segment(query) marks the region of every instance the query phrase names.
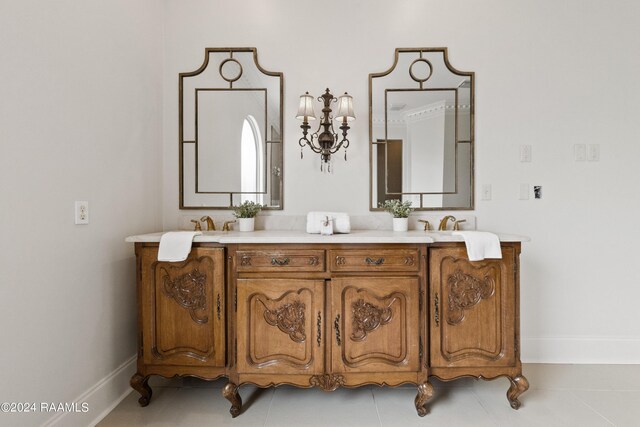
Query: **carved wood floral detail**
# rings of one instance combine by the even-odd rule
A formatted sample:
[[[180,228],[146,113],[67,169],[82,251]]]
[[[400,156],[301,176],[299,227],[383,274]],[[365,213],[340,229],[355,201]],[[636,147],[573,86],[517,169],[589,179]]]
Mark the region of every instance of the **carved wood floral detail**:
[[[345,380],[342,375],[334,374],[325,374],[321,375],[315,375],[311,377],[309,381],[310,385],[319,387],[325,391],[332,391],[336,390],[339,386],[344,386]]]
[[[188,310],[191,317],[197,324],[203,324],[208,322],[208,316],[201,314],[206,311],[207,306],[205,289],[206,287],[206,274],[202,273],[196,268],[189,272],[176,277],[172,279],[166,269],[162,267],[162,283],[165,294],[174,300],[182,307]]]
[[[269,325],[278,327],[283,332],[289,335],[290,338],[295,342],[300,343],[306,341],[306,336],[304,328],[305,320],[305,304],[297,300],[293,302],[285,304],[273,310],[265,309],[264,318]]]
[[[465,315],[464,310],[468,310],[477,304],[483,299],[487,299],[493,295],[495,288],[495,279],[487,275],[480,279],[470,274],[463,273],[459,268],[447,278],[448,294],[448,307],[447,322],[452,325],[458,324],[464,319]]]
[[[352,304],[353,320],[353,332],[350,338],[354,341],[363,341],[366,337],[368,333],[376,329],[380,326],[389,323],[392,317],[391,303],[389,306],[382,308],[366,302],[361,298]]]
[[[246,255],[241,257],[240,264],[242,266],[251,266],[251,257]]]

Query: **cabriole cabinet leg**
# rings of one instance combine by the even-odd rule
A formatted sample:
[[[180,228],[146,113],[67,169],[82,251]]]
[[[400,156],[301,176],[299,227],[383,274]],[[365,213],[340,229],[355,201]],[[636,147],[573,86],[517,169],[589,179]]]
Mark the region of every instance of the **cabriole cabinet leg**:
[[[516,410],[520,408],[521,402],[517,399],[521,394],[528,390],[529,386],[528,380],[522,375],[519,375],[513,378],[510,378],[511,385],[507,392],[507,397],[509,401],[512,408]]]
[[[148,405],[150,401],[152,395],[152,391],[148,384],[149,376],[143,376],[137,373],[132,376],[130,383],[131,387],[138,392],[141,396],[138,401],[140,406],[144,407]]]
[[[418,385],[418,393],[415,399],[415,405],[417,412],[419,416],[424,417],[428,412],[426,406],[427,401],[433,396],[433,387],[428,380],[425,383]]]
[[[242,403],[241,397],[238,393],[238,386],[232,382],[228,382],[225,386],[222,391],[224,398],[231,402],[230,413],[234,419],[236,417],[240,414]]]

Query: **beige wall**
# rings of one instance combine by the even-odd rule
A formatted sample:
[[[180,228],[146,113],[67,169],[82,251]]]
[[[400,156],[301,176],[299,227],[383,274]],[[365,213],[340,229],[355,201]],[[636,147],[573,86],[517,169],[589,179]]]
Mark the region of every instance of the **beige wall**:
[[[286,0],[230,2],[165,0],[164,23],[163,215],[165,229],[177,228],[181,216],[193,213],[178,211],[177,73],[195,69],[201,64],[205,47],[255,46],[265,69],[284,72],[285,212],[274,214],[304,214],[311,210],[347,211],[353,214],[368,214],[369,199],[368,138],[368,74],[389,69],[395,47],[448,47],[450,60],[457,69],[476,71],[476,214],[481,229],[529,235],[533,240],[522,247],[522,311],[523,359],[527,361],[600,362],[640,362],[640,324],[635,303],[640,299],[640,273],[632,266],[640,231],[634,218],[640,206],[638,194],[640,146],[637,123],[640,112],[640,84],[637,77],[640,66],[640,38],[636,21],[640,13],[640,2],[588,0],[466,1],[407,0],[400,3],[379,0],[339,1]],[[352,125],[348,163],[337,157],[334,175],[323,175],[309,149],[301,161],[297,141],[301,134],[295,115],[298,97],[307,90],[317,96],[328,86],[336,94],[346,91],[353,95],[357,119]],[[571,148],[577,143],[601,145],[601,162],[575,163]],[[520,183],[543,186],[543,200],[518,201]],[[532,144],[533,163],[519,163],[519,144]],[[493,184],[493,201],[479,201],[481,184]],[[321,26],[324,18],[330,19],[331,26]],[[229,212],[213,212],[218,218]]]
[[[132,365],[124,365],[121,375],[118,370],[135,355],[135,267],[132,246],[123,240],[129,234],[161,229],[161,7],[153,0],[0,1],[0,319],[1,365],[0,398],[2,402],[73,402],[81,398],[90,404],[90,413],[64,417],[58,425],[87,425],[125,390]],[[40,425],[58,414],[38,412],[30,414],[0,414],[1,425]],[[89,200],[90,225],[74,226],[74,200]],[[110,380],[118,374],[117,384]]]

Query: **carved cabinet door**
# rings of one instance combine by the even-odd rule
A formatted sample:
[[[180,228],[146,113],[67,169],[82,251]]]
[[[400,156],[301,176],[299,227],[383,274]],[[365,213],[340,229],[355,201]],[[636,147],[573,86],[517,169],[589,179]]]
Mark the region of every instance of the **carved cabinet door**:
[[[394,372],[411,372],[420,370],[419,315],[419,279],[415,277],[346,277],[332,279],[331,284],[332,329],[331,346],[332,363],[330,368],[334,372],[385,372],[392,368]]]
[[[513,247],[502,246],[503,259],[491,259],[469,262],[464,244],[453,247],[430,248],[430,323],[431,365],[435,367],[468,367],[511,366],[515,364],[515,325],[516,321],[515,288],[517,281],[515,274],[516,253]]]
[[[292,279],[237,279],[237,368],[239,373],[313,374],[322,373],[324,365],[323,350],[324,280]]]
[[[193,247],[187,260],[180,262],[157,262],[157,247],[142,248],[140,293],[143,352],[144,364],[202,366],[224,366],[225,362],[224,255],[224,248]]]

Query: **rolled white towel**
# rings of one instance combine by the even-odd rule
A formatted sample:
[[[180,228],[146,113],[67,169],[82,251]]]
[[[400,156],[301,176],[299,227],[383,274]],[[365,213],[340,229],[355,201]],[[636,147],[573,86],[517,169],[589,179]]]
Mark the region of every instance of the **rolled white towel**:
[[[168,232],[162,235],[160,241],[158,253],[158,261],[178,262],[186,260],[191,250],[192,242],[193,238],[197,235],[201,235],[201,232],[179,231],[181,232]]]
[[[321,229],[322,223],[327,215],[327,213],[319,212],[309,212],[307,215],[306,232],[312,234],[319,234]]]
[[[486,258],[493,259],[501,259],[502,257],[500,242],[498,236],[490,232],[472,231],[454,231],[452,235],[460,236],[464,239],[467,251],[468,257],[470,261],[479,261]]]
[[[333,227],[335,233],[343,233],[345,234],[350,233],[351,229],[350,224],[350,216],[346,213],[333,213]]]
[[[306,232],[312,234],[319,234],[321,229],[322,222],[328,217],[333,220],[333,233],[350,233],[351,230],[350,225],[350,218],[347,213],[331,212],[308,212],[307,219]]]

